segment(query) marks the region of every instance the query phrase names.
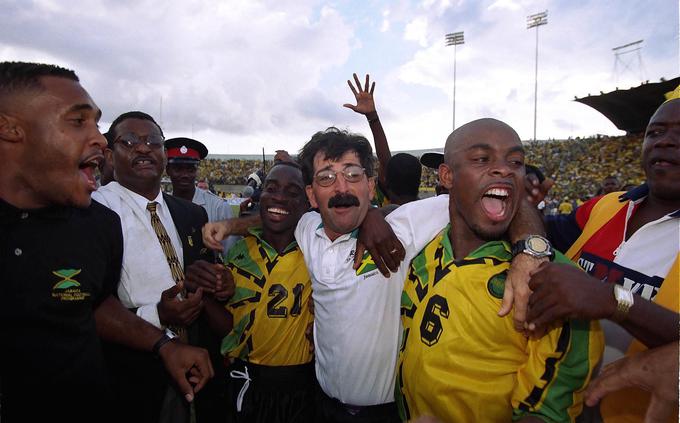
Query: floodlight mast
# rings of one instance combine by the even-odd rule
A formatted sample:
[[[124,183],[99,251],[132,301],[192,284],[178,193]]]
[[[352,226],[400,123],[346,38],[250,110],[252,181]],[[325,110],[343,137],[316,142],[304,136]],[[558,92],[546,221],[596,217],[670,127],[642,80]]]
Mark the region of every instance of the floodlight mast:
[[[640,40],[613,48],[612,49],[615,55],[614,66],[614,74],[616,85],[619,85],[619,78],[620,74],[618,66],[619,62],[623,67],[621,73],[626,70],[633,72],[631,68],[632,63],[625,60],[622,58],[632,53],[637,52],[638,63],[640,72],[639,77],[642,83],[644,80],[644,67],[641,54],[642,44],[644,40]]]
[[[548,23],[547,16],[547,9],[546,11],[531,15],[527,16],[527,29],[536,28],[536,36],[535,59],[535,83],[534,106],[534,124],[533,137],[534,143],[536,140],[537,116],[537,83],[538,61],[538,27],[542,25],[546,25]]]
[[[453,130],[455,130],[455,126],[456,94],[456,46],[464,44],[464,33],[462,32],[448,33],[445,38],[446,42],[446,46],[454,46],[453,74]]]

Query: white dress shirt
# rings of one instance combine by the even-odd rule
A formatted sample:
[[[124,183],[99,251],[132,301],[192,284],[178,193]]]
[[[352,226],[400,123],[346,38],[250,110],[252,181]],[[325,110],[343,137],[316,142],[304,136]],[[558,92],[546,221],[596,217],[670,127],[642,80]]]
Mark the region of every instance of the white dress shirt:
[[[406,256],[398,271],[386,280],[377,269],[358,275],[352,267],[356,243],[356,231],[331,241],[325,233],[320,215],[315,212],[306,213],[298,224],[295,234],[311,276],[315,309],[314,334],[317,379],[326,394],[344,403],[361,406],[382,404],[394,401],[395,366],[401,333],[400,300],[409,263],[449,222],[448,206],[449,196],[445,195],[405,204],[389,215],[387,219],[406,250]]]
[[[183,267],[183,250],[180,238],[161,192],[151,201],[123,187],[116,182],[112,182],[92,193],[92,198],[113,210],[119,215],[123,232],[124,246],[123,261],[118,293],[121,303],[128,308],[137,308],[136,314],[160,329],[161,325],[158,315],[157,306],[163,291],[175,285],[173,277],[165,255],[152,225],[150,212],[146,209],[148,202],[157,201],[157,213],[170,239],[182,267]]]

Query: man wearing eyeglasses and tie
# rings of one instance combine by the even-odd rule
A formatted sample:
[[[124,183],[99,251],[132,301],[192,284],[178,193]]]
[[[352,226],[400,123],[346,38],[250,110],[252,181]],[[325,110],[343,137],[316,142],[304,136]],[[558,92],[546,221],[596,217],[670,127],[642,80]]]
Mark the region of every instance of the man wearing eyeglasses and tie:
[[[203,246],[200,229],[208,220],[204,209],[187,201],[163,194],[160,183],[167,161],[162,130],[151,116],[143,112],[133,111],[124,114],[115,119],[109,130],[115,180],[93,193],[93,198],[113,210],[120,216],[124,241],[124,253],[121,277],[117,292],[122,304],[147,321],[166,331],[169,338],[177,336],[184,341],[188,340],[187,329],[200,315],[209,299],[204,296],[202,287],[188,294],[184,282],[184,268],[199,259],[210,260],[211,256]],[[152,354],[140,354],[125,348],[109,346],[108,355],[114,387],[120,408],[130,412],[130,421],[188,422],[188,405],[169,384]],[[197,403],[197,412],[202,406]]]

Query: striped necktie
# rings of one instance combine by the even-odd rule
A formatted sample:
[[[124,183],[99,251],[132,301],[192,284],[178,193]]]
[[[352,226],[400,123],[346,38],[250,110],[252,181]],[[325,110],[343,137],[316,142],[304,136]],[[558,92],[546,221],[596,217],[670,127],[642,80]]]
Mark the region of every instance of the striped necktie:
[[[165,255],[172,274],[172,276],[176,283],[183,282],[185,277],[183,270],[169,236],[160,219],[156,211],[158,204],[157,202],[151,202],[147,204],[147,209],[150,213],[151,217],[151,223],[160,244]],[[179,334],[181,338],[187,337],[183,328],[177,328],[173,327],[172,329]],[[186,291],[182,289],[181,297],[186,299]]]

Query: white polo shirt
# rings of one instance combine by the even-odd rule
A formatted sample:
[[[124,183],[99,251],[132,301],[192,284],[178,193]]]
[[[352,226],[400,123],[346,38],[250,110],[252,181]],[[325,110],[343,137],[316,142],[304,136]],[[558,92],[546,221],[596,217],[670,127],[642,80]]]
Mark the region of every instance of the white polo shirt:
[[[346,404],[364,406],[393,402],[396,359],[402,330],[399,313],[401,295],[409,263],[449,222],[448,194],[402,205],[386,218],[405,248],[406,256],[398,271],[386,280],[377,269],[366,268],[355,271],[352,266],[356,244],[356,231],[331,241],[325,233],[320,214],[315,212],[306,213],[298,223],[295,234],[311,276],[315,309],[314,334],[317,379],[326,394]]]

